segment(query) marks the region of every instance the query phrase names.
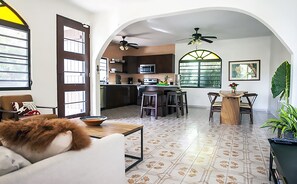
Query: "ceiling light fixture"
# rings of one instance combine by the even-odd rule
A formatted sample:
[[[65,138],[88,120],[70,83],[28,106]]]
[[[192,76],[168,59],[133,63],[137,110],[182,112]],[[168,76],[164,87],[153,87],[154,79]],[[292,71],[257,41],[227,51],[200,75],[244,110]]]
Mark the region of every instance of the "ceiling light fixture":
[[[123,51],[126,50],[130,49],[127,47],[129,46],[124,45],[126,46],[122,45],[118,48]]]
[[[199,39],[195,39],[197,40],[192,40],[191,43],[193,45],[201,45],[202,43],[203,42]]]

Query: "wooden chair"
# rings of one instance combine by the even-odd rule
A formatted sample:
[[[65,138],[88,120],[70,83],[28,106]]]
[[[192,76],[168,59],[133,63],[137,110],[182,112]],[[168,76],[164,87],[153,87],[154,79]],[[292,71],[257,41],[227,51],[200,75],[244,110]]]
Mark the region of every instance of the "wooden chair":
[[[19,119],[34,118],[45,118],[50,119],[59,117],[56,114],[56,107],[51,107],[39,106],[35,106],[38,108],[42,108],[51,109],[52,113],[48,114],[44,114],[28,116],[21,116],[18,111],[13,110],[12,103],[15,102],[33,102],[33,99],[31,95],[27,94],[25,95],[14,95],[0,96],[0,112],[1,118],[0,120],[13,120],[18,121]]]
[[[258,95],[259,94],[253,93],[247,93],[245,94],[241,97],[246,99],[246,102],[241,102],[240,105],[240,113],[243,114],[250,114],[250,121],[253,125],[253,105]]]
[[[220,97],[219,93],[215,92],[210,92],[207,94],[211,105],[210,108],[209,121],[211,121],[212,120],[213,122],[213,113],[216,112],[221,112],[221,109],[222,105],[221,101],[216,101],[218,97]]]

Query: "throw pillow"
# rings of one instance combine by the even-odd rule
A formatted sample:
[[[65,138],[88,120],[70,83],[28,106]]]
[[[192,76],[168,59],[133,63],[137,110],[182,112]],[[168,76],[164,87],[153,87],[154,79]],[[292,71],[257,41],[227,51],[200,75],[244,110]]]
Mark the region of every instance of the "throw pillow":
[[[30,151],[35,153],[26,154],[29,156],[22,155],[25,157],[35,162],[39,160],[39,158],[33,158],[32,160],[31,154],[36,155],[41,154],[53,156],[53,154],[46,153],[51,146],[52,142],[55,146],[56,137],[62,137],[62,141],[58,139],[58,142],[63,142],[64,147],[57,149],[54,145],[54,150],[59,150],[55,153],[57,154],[61,153],[61,150],[66,151],[70,148],[72,150],[79,150],[85,148],[89,146],[91,142],[90,138],[87,134],[83,129],[83,127],[79,126],[67,119],[49,119],[36,118],[28,120],[21,120],[16,122],[12,121],[8,121],[0,123],[0,141],[2,138],[2,144],[10,148],[17,149],[14,151],[19,152],[19,148],[23,149],[25,154]],[[71,139],[69,139],[69,135],[71,132]],[[70,141],[70,146],[66,143]]]
[[[13,110],[18,112],[18,114],[24,116],[39,115],[40,113],[37,109],[36,104],[35,106],[34,102],[12,102],[12,104]]]
[[[22,168],[27,166],[31,164],[31,163],[20,155],[5,147],[1,146],[0,147],[0,176],[7,174],[11,172]]]

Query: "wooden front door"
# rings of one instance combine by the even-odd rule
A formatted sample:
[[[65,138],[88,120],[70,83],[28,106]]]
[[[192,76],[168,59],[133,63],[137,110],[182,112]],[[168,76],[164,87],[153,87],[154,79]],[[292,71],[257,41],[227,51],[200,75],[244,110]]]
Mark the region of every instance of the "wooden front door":
[[[84,116],[90,114],[90,80],[89,76],[90,56],[90,43],[89,36],[90,28],[80,23],[70,19],[57,15],[57,73],[58,107],[58,113],[59,117],[64,117],[71,118]]]

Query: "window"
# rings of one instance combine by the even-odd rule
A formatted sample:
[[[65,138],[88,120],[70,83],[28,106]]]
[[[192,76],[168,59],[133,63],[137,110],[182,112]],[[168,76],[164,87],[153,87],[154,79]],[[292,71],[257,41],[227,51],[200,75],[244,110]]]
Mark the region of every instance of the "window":
[[[216,54],[206,50],[197,50],[190,52],[185,55],[180,59],[179,64],[179,73],[181,76],[181,87],[187,88],[221,88],[221,79],[222,63],[220,57],[216,55]]]
[[[0,0],[0,57],[0,90],[11,90],[30,89],[30,31],[28,25],[24,21],[11,7],[7,5],[4,1]]]
[[[100,67],[99,71],[100,79],[100,83],[101,83],[105,84],[107,81],[107,58],[101,58],[100,61]]]

